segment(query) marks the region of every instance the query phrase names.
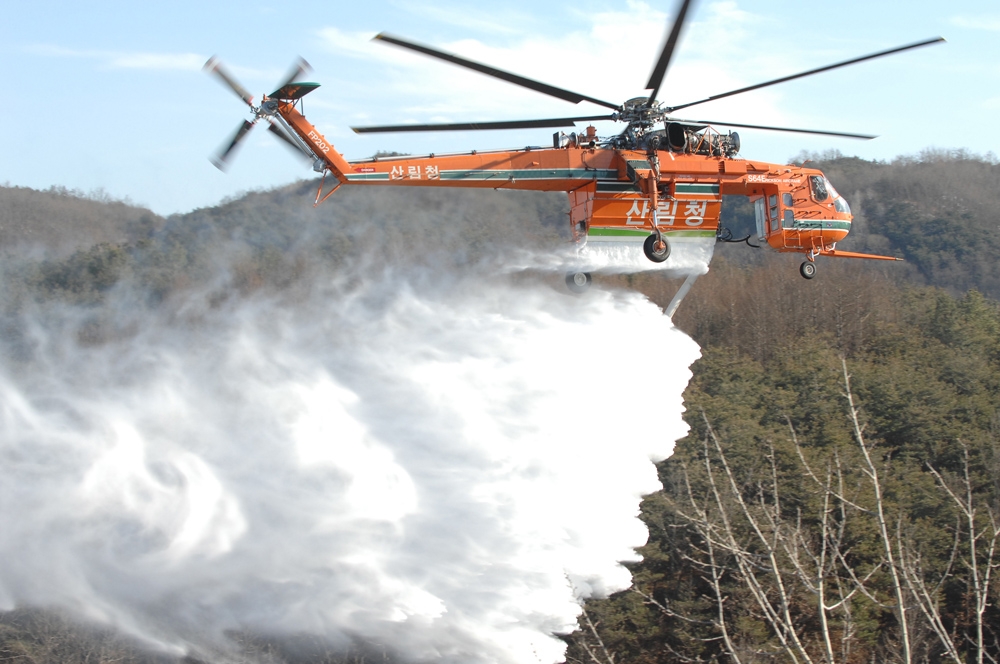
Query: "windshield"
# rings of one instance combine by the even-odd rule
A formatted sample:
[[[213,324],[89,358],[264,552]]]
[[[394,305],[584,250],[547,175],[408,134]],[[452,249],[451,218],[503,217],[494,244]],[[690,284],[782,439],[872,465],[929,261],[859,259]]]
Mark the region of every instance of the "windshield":
[[[829,181],[824,176],[822,180],[825,187],[825,193],[828,193],[833,199],[834,205],[837,212],[850,214],[851,210],[849,205],[845,199],[841,196]],[[816,196],[817,190],[817,186],[815,182],[813,182],[813,192],[818,202],[824,200]]]
[[[821,176],[811,176],[809,178],[814,199],[818,202],[822,202],[828,199],[828,185],[825,178]]]

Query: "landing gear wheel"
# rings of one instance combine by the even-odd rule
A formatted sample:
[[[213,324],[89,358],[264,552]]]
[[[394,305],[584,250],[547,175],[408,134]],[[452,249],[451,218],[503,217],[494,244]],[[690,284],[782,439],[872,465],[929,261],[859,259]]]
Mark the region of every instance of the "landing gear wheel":
[[[806,261],[801,264],[799,269],[801,276],[807,279],[811,279],[815,277],[816,271],[816,265],[812,262]]]
[[[566,276],[566,283],[569,290],[575,293],[583,293],[590,287],[592,280],[590,273],[584,272],[574,272],[576,273],[571,273]]]
[[[652,234],[645,239],[643,249],[646,256],[650,261],[657,263],[665,262],[670,254],[670,247],[666,240],[656,234]],[[660,247],[656,247],[659,243]]]

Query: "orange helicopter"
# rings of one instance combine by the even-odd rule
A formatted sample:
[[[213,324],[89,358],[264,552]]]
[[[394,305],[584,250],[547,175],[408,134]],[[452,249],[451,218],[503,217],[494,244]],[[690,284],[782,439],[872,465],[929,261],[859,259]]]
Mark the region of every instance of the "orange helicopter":
[[[671,315],[699,274],[706,272],[716,241],[737,241],[719,224],[722,195],[747,195],[755,205],[757,240],[779,251],[806,254],[799,273],[808,280],[815,276],[817,256],[902,260],[897,258],[837,250],[836,244],[850,233],[852,218],[850,207],[819,170],[792,165],[780,165],[738,157],[741,141],[737,132],[720,133],[714,126],[757,129],[871,139],[871,135],[676,118],[673,114],[682,109],[880,57],[945,41],[940,37],[898,47],[673,106],[656,100],[693,0],[682,0],[646,86],[650,93],[618,104],[570,91],[383,33],[373,39],[479,72],[572,103],[588,102],[611,110],[611,114],[515,121],[393,125],[351,128],[358,133],[576,127],[574,123],[610,120],[626,125],[618,135],[599,137],[593,124],[580,133],[556,131],[551,147],[376,158],[360,161],[347,161],[302,114],[302,98],[320,85],[296,81],[309,66],[301,59],[282,84],[255,106],[252,97],[213,57],[204,66],[246,102],[254,115],[212,161],[221,169],[254,124],[264,119],[270,131],[311,160],[315,171],[323,175],[315,201],[317,206],[344,184],[371,185],[470,187],[568,192],[572,234],[582,257],[567,277],[567,286],[578,292],[591,284],[591,271],[636,271],[655,267],[688,276],[666,313]],[[334,177],[336,184],[323,195],[327,175]]]

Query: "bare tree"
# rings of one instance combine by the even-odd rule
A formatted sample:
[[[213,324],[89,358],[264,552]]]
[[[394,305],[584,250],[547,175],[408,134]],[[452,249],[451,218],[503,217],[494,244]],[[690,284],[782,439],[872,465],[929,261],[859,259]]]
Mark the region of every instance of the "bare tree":
[[[973,492],[968,445],[959,440],[963,452],[961,477],[949,479],[932,465],[928,464],[928,469],[956,509],[956,522],[951,556],[939,583],[931,584],[926,581],[921,558],[912,542],[905,542],[901,534],[897,535],[899,549],[907,554],[902,563],[902,571],[918,607],[942,645],[948,658],[959,664],[969,661],[962,656],[963,644],[971,647],[976,664],[983,664],[987,660],[995,664],[998,660],[987,651],[985,615],[991,599],[991,584],[993,572],[1000,566],[997,556],[997,546],[1000,539],[1000,522],[990,505],[980,505]],[[942,586],[945,580],[954,576],[960,578],[966,587],[972,605],[970,615],[974,635],[958,640],[954,630],[949,630],[940,611]],[[953,568],[959,561],[966,573],[960,576]]]
[[[962,471],[951,476],[929,464],[925,467],[955,513],[950,559],[927,564],[921,559],[922,546],[906,506],[887,499],[887,483],[898,482],[886,460],[877,460],[876,445],[866,440],[845,360],[842,364],[843,391],[854,446],[820,451],[802,445],[790,420],[788,426],[796,467],[807,482],[794,484],[779,471],[779,450],[767,442],[762,469],[745,476],[733,468],[724,446],[703,413],[705,432],[698,466],[681,465],[683,504],[675,504],[676,514],[695,536],[682,557],[699,576],[711,608],[696,619],[638,589],[645,603],[671,619],[709,627],[713,635],[704,639],[718,641],[729,660],[741,664],[778,655],[795,664],[832,664],[858,660],[858,601],[894,616],[894,631],[882,631],[882,660],[910,664],[937,643],[944,649],[925,657],[944,657],[955,664],[997,664],[988,617],[1000,562],[1000,516],[974,492],[969,449],[962,443]],[[740,595],[769,629],[773,644],[750,643],[739,631],[735,596]],[[969,628],[963,632],[945,606],[943,588],[956,582],[967,587]],[[876,532],[875,551],[861,556],[852,550],[851,530]],[[854,457],[845,469],[842,451]],[[785,497],[793,488],[798,495],[794,502]]]
[[[715,432],[706,420],[703,462],[709,497],[702,501],[692,487],[688,470],[684,469],[688,506],[679,512],[699,536],[701,547],[688,561],[700,571],[715,603],[714,626],[731,661],[742,663],[744,659],[729,626],[733,617],[727,614],[728,591],[724,579],[731,576],[747,591],[778,642],[780,651],[794,663],[831,663],[848,660],[855,631],[851,602],[881,565],[877,565],[865,574],[847,569],[845,530],[850,513],[859,509],[843,497],[843,473],[838,461],[828,465],[825,475],[818,477],[807,463],[793,431],[797,453],[818,494],[820,508],[814,518],[807,518],[799,507],[793,517],[787,517],[782,502],[782,487],[778,474],[775,449],[770,446],[767,457],[769,476],[748,488],[740,483]],[[815,637],[804,625],[811,622],[813,617],[818,624],[819,647],[812,643]],[[804,616],[803,606],[813,605],[812,616]]]
[[[900,628],[900,641],[902,649],[902,663],[908,664],[912,662],[912,646],[909,620],[904,589],[904,583],[897,560],[898,556],[894,548],[886,512],[882,478],[879,469],[873,461],[870,448],[863,435],[863,427],[860,422],[858,410],[855,405],[850,383],[850,376],[847,369],[846,359],[841,358],[845,390],[844,395],[849,407],[849,414],[855,439],[864,459],[865,465],[862,469],[870,482],[874,495],[874,512],[886,565],[892,581],[891,586],[895,599],[894,611]]]
[[[594,664],[615,664],[615,657],[609,650],[602,638],[598,629],[599,623],[593,622],[585,607],[583,608],[581,616],[583,624],[586,626],[586,630],[577,640],[581,647],[588,656],[588,661]],[[580,660],[569,660],[577,662]]]

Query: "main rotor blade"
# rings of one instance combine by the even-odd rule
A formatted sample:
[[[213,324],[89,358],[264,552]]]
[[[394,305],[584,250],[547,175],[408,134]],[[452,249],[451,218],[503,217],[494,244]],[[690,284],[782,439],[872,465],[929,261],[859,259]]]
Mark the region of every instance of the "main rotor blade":
[[[671,29],[667,36],[664,46],[647,83],[646,88],[653,90],[649,96],[649,105],[655,100],[665,76],[670,61],[686,20],[686,15],[692,0],[683,0]]]
[[[907,45],[882,51],[796,74],[712,96],[705,99],[664,109],[668,112],[673,112],[677,110],[750,91],[819,73],[872,59],[924,46],[946,41],[942,36]]]
[[[282,83],[274,90],[280,90],[285,87],[285,86],[294,82],[303,74],[312,70],[311,66],[304,58],[300,57],[299,58],[285,77]]]
[[[612,114],[605,116],[587,116],[581,117],[531,120],[463,123],[416,124],[361,127],[351,127],[355,133],[421,132],[426,131],[488,130],[532,128],[546,128],[573,127],[575,122],[584,121],[611,120],[615,118]]]
[[[222,65],[216,56],[212,56],[202,68],[208,73],[217,77],[248,105],[252,107],[252,102],[253,96],[242,86],[232,76]]]
[[[589,101],[615,110],[619,109],[620,105],[598,99],[563,89],[469,60],[462,57],[386,34],[381,32],[372,39],[378,40],[446,61],[532,90],[574,103]]]
[[[220,151],[211,161],[218,169],[224,171],[227,165],[227,160],[237,146],[243,139],[249,131],[253,128],[254,124],[248,121],[244,120],[241,126],[238,128],[231,141],[225,149]]]
[[[268,124],[268,130],[290,147],[298,154],[310,160],[314,158],[305,148],[290,137],[283,128],[282,128],[274,121],[269,119]]]
[[[734,123],[727,122],[678,120],[671,118],[669,121],[698,124],[723,126],[728,127],[745,128],[798,133],[825,135],[853,138],[868,140],[878,137],[874,135],[861,134],[818,130],[802,129]]]

